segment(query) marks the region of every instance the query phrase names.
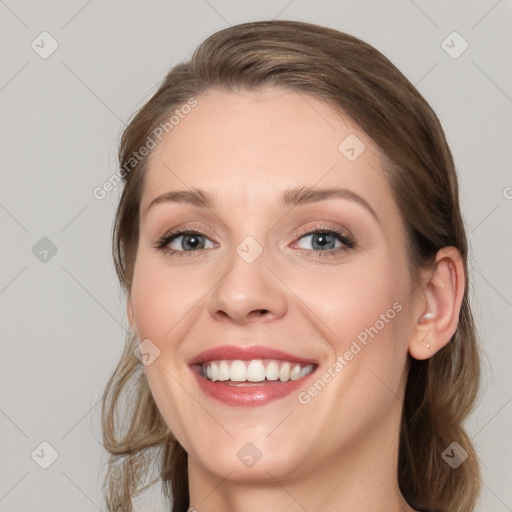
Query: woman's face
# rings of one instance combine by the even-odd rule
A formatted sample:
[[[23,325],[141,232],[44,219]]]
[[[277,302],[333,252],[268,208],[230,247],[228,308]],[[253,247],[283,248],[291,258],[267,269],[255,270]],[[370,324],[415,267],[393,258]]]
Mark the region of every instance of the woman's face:
[[[326,466],[363,464],[376,469],[396,453],[414,295],[408,268],[404,225],[381,166],[376,146],[357,125],[314,97],[276,88],[239,93],[211,90],[197,98],[197,106],[184,116],[151,155],[146,173],[140,212],[140,237],[128,310],[130,321],[148,353],[145,371],[156,402],[170,429],[188,453],[190,470],[243,480],[295,478]]]

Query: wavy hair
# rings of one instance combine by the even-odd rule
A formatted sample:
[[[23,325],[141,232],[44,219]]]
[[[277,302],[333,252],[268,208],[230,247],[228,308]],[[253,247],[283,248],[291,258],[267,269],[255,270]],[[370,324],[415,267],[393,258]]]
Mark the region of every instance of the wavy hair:
[[[173,66],[151,99],[133,116],[120,141],[119,159],[124,188],[117,208],[112,235],[113,254],[116,270],[123,290],[129,297],[139,236],[139,210],[147,155],[140,158],[140,150],[154,131],[182,106],[211,87],[232,91],[271,87],[282,87],[317,97],[357,123],[382,151],[382,165],[406,226],[410,265],[413,276],[418,276],[418,270],[431,265],[438,250],[445,246],[454,246],[460,251],[466,272],[466,284],[457,330],[448,344],[429,359],[420,361],[410,358],[402,414],[398,460],[398,482],[404,498],[415,509],[442,512],[468,512],[473,511],[480,487],[479,468],[475,452],[462,424],[473,408],[479,386],[480,364],[476,333],[469,301],[469,282],[467,277],[468,245],[460,209],[455,165],[440,122],[428,103],[402,73],[376,49],[359,39],[332,29],[295,21],[262,21],[237,25],[215,33],[199,45],[189,61]],[[152,396],[141,365],[133,353],[138,343],[134,333],[130,333],[120,360],[105,389],[102,405],[103,444],[110,455],[103,490],[109,512],[132,512],[134,498],[157,481],[161,481],[165,495],[172,503],[172,512],[184,512],[189,505],[187,455],[164,421]],[[468,452],[468,459],[455,470],[442,459],[442,453],[454,440]],[[155,468],[157,473],[149,483],[148,477]]]

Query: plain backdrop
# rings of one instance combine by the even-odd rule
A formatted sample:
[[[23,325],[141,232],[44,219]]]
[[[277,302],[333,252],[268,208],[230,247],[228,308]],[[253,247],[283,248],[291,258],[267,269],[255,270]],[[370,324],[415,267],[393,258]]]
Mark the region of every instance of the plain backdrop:
[[[512,339],[511,232],[512,192],[512,4],[510,0],[437,1],[415,0],[252,0],[128,1],[114,0],[30,1],[0,0],[0,29],[1,187],[0,191],[1,253],[0,301],[1,315],[0,386],[0,510],[12,512],[59,512],[104,510],[100,489],[105,454],[100,444],[99,399],[124,343],[125,309],[111,260],[110,234],[119,188],[98,201],[92,192],[115,172],[117,143],[125,121],[147,100],[171,66],[189,57],[198,43],[215,31],[242,22],[276,18],[307,21],[344,31],[366,40],[390,58],[417,87],[436,111],[445,129],[461,179],[461,199],[472,250],[471,271],[473,301],[484,354],[484,380],[478,406],[466,425],[481,458],[484,484],[478,511],[512,512]],[[139,510],[162,511],[158,490],[140,500]]]

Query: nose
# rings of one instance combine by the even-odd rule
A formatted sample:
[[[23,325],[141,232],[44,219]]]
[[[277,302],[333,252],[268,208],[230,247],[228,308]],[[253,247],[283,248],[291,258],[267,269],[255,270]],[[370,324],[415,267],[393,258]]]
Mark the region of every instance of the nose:
[[[231,256],[229,269],[222,279],[216,284],[208,301],[208,307],[210,314],[215,320],[229,322],[239,325],[245,325],[257,322],[269,322],[280,318],[285,315],[287,307],[287,300],[283,283],[275,278],[275,273],[268,268],[268,260],[264,251],[255,261],[248,262],[234,250]]]

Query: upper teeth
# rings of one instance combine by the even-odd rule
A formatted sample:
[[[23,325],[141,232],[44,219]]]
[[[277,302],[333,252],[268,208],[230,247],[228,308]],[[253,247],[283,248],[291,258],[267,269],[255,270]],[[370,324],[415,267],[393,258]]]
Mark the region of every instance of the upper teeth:
[[[203,363],[202,367],[203,375],[212,381],[225,381],[229,380],[237,382],[249,381],[250,382],[261,382],[265,380],[279,380],[283,382],[291,380],[296,380],[312,372],[314,364],[305,365],[277,360],[266,360],[253,360],[249,361],[235,360],[230,361],[224,360],[218,361],[210,361]]]

